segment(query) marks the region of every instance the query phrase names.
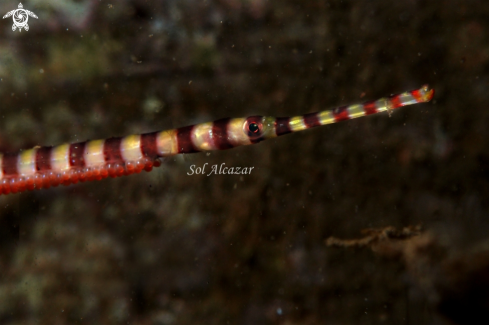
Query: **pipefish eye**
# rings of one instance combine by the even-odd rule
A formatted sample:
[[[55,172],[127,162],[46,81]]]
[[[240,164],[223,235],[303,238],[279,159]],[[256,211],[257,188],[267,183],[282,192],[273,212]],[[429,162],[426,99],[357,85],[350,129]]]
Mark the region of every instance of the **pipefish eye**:
[[[245,133],[253,143],[258,142],[262,140],[263,130],[263,117],[259,116],[251,116],[253,117],[248,117],[245,122],[243,128]]]
[[[259,127],[257,123],[253,122],[249,124],[248,127],[249,132],[253,133],[254,134],[255,134],[259,132]]]

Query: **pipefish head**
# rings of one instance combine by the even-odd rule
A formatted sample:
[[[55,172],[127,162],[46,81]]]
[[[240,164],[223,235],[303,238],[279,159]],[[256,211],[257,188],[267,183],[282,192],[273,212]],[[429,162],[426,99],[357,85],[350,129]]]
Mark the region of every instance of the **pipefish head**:
[[[230,119],[227,126],[228,141],[234,146],[254,144],[270,138],[276,137],[275,126],[276,118],[263,116],[250,116],[250,117]]]
[[[269,116],[252,116],[244,118],[231,119],[229,124],[228,131],[229,140],[236,145],[243,145],[259,143],[264,140],[293,132],[304,130],[313,126],[305,124],[308,122],[307,114],[303,116],[278,118]],[[304,120],[304,116],[307,118]]]
[[[276,118],[272,117],[260,116],[250,116],[245,119],[243,125],[243,131],[249,139],[251,143],[255,143],[271,138],[276,137],[275,126],[276,122]]]
[[[228,140],[232,146],[244,145],[257,143],[267,139],[290,133],[306,130],[311,128],[330,124],[392,110],[398,108],[409,105],[429,102],[432,98],[435,91],[427,86],[424,86],[418,89],[363,103],[338,107],[332,110],[327,110],[304,114],[299,116],[287,117],[251,116],[249,117],[226,120]]]

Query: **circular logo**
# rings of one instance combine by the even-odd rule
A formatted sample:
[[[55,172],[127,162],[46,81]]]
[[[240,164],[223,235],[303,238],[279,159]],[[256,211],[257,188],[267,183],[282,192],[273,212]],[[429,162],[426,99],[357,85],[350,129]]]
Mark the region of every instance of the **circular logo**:
[[[17,9],[13,16],[13,21],[15,25],[19,28],[23,28],[26,24],[27,26],[28,19],[28,15],[26,11],[22,9]]]

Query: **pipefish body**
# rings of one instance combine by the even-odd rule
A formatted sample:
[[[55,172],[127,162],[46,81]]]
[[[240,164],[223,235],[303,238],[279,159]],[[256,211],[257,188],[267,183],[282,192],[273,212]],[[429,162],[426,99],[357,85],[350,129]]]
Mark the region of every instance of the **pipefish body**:
[[[264,140],[291,133],[355,118],[383,112],[409,105],[429,102],[434,94],[434,90],[424,86],[419,89],[376,100],[298,116],[277,118],[264,116],[253,116],[242,118],[227,118],[205,123],[169,130],[129,136],[67,144],[51,147],[39,147],[14,153],[0,154],[0,194],[18,193],[28,190],[47,188],[53,186],[75,184],[79,182],[89,181],[138,173],[144,170],[149,171],[160,165],[160,158],[182,153],[192,153],[213,150],[221,150],[258,143]]]

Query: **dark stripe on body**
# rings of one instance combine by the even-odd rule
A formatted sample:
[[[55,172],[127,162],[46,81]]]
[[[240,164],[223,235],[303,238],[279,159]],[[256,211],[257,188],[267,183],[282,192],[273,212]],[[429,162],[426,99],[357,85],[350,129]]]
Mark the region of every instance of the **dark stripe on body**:
[[[51,159],[52,147],[40,147],[36,152],[35,160],[36,164],[36,170],[39,171],[46,171],[51,170]]]
[[[14,153],[8,153],[3,156],[2,163],[2,169],[4,176],[17,175],[18,173],[17,164],[18,158],[18,154]]]
[[[154,132],[152,133],[142,134],[140,140],[140,144],[141,152],[143,156],[151,159],[155,159],[158,157],[157,146],[157,136],[158,132]]]
[[[400,99],[400,95],[395,95],[390,98],[390,102],[392,106],[391,108],[393,109],[404,106],[401,103]]]
[[[213,122],[212,133],[212,139],[216,147],[221,150],[233,148],[234,146],[229,142],[227,128],[230,119],[229,118],[225,118]]]
[[[364,111],[366,115],[369,115],[377,113],[376,102],[377,101],[371,101],[363,104]]]
[[[419,90],[414,90],[410,92],[410,93],[418,103],[422,101],[422,96]]]
[[[85,167],[84,155],[85,145],[86,147],[86,142],[82,142],[80,143],[75,143],[70,145],[69,150],[69,163],[71,167]]]
[[[311,113],[303,115],[304,124],[305,124],[307,128],[310,128],[320,126],[321,124],[318,117],[318,113],[316,111],[315,113]]]
[[[193,144],[191,137],[192,131],[194,126],[193,125],[191,126],[183,127],[177,129],[177,135],[178,153],[192,153],[200,151],[198,150],[197,150]]]
[[[124,162],[124,159],[122,158],[121,147],[121,142],[122,138],[110,138],[106,140],[105,139],[103,148],[105,161],[108,162],[114,163],[115,162]]]
[[[292,132],[289,125],[290,119],[289,117],[279,117],[281,118],[276,118],[275,127],[277,137],[278,136],[290,133]]]
[[[348,112],[347,106],[342,106],[344,107],[340,107],[333,110],[333,114],[336,122],[337,122],[350,119]]]

